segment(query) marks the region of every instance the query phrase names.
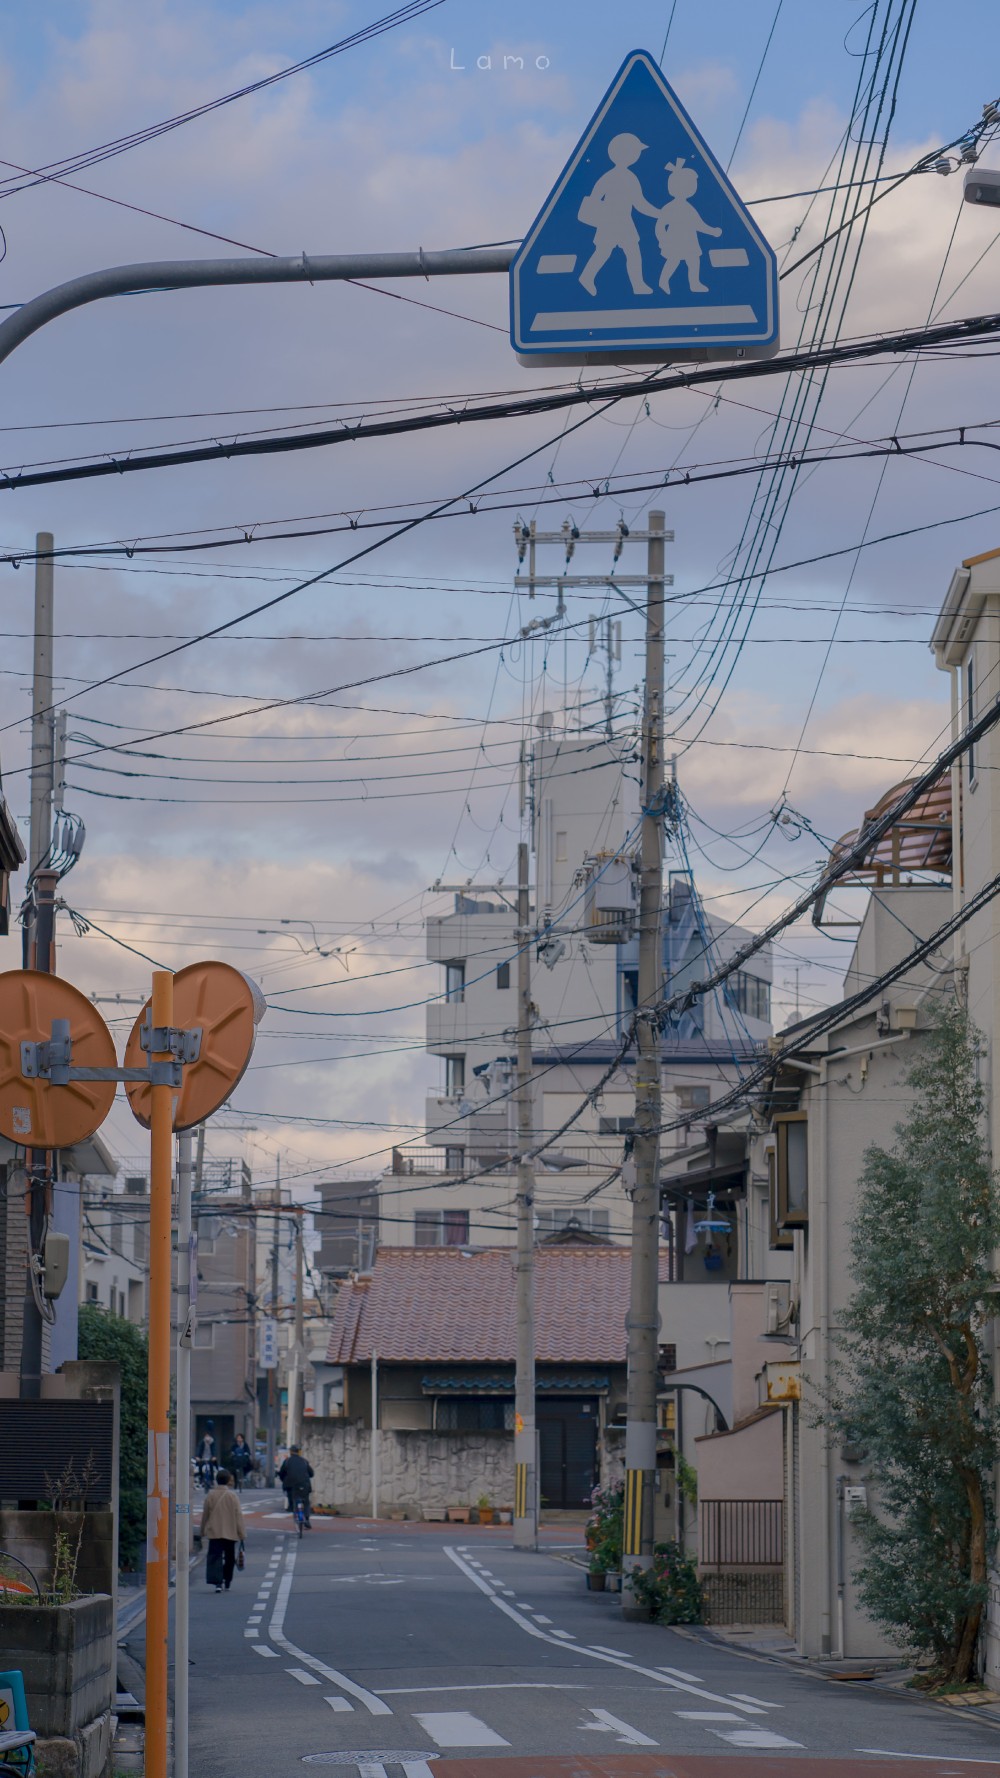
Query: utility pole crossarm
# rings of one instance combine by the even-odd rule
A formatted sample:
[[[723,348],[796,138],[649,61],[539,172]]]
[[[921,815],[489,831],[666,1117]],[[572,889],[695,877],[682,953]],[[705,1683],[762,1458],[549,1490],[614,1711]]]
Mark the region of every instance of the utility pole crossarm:
[[[253,259],[186,260],[140,263],[101,269],[55,286],[28,301],[0,325],[0,363],[22,343],[49,322],[73,310],[108,297],[145,292],[255,284],[415,278],[508,272],[516,246],[473,250],[461,249],[430,252],[370,253],[311,257],[304,253],[294,258],[264,257]]]

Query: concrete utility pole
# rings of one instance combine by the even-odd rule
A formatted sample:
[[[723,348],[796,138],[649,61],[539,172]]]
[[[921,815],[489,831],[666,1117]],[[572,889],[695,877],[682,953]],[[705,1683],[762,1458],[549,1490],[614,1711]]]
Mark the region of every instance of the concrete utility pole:
[[[191,1550],[191,1354],[194,1331],[191,1298],[191,1265],[193,1137],[189,1130],[177,1136],[178,1207],[177,1212],[177,1315],[175,1492],[174,1716],[174,1778],[188,1778],[189,1628],[189,1566]]]
[[[647,550],[646,662],[642,744],[642,815],[640,859],[639,955],[634,1147],[636,1182],[633,1196],[631,1288],[628,1321],[628,1362],[624,1544],[623,1614],[639,1612],[627,1578],[630,1569],[652,1567],[656,1470],[656,1404],[658,1331],[659,1175],[659,1127],[661,1115],[661,1045],[655,1007],[662,994],[662,961],[664,605],[664,513],[649,512]]]
[[[278,1406],[278,1373],[276,1364],[268,1370],[267,1470],[267,1486],[275,1486]],[[276,1158],[276,1186],[274,1204],[274,1225],[270,1266],[271,1279],[270,1290],[270,1318],[276,1325],[279,1288],[278,1272],[279,1264],[281,1173],[279,1153]]]
[[[288,1444],[299,1441],[302,1435],[304,1412],[304,1331],[303,1298],[304,1272],[303,1229],[304,1210],[299,1206],[296,1217],[296,1257],[293,1360],[288,1389]]]
[[[534,1291],[534,1169],[530,1154],[533,1142],[532,1057],[531,942],[527,843],[521,842],[518,849],[518,954],[517,1109],[517,1210],[515,1432],[515,1479],[514,1546],[524,1550],[537,1550],[538,1498],[535,1399]]]
[[[42,868],[51,853],[54,775],[53,660],[54,608],[53,534],[36,534],[30,788],[29,882],[23,934],[23,966],[48,974],[54,973],[55,872]],[[27,1272],[22,1320],[20,1391],[21,1399],[39,1399],[43,1359],[43,1320],[36,1269],[44,1244],[46,1223],[51,1211],[52,1153],[31,1148],[27,1158]]]

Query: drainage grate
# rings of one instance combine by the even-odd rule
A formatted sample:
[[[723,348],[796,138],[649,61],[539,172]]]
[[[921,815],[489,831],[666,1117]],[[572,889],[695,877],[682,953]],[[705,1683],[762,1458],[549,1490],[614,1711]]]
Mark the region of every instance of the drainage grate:
[[[394,1749],[367,1749],[356,1751],[342,1751],[322,1752],[301,1756],[301,1763],[313,1763],[356,1766],[376,1764],[385,1765],[396,1765],[412,1762],[422,1762],[435,1759],[439,1756],[424,1749],[417,1751]]]

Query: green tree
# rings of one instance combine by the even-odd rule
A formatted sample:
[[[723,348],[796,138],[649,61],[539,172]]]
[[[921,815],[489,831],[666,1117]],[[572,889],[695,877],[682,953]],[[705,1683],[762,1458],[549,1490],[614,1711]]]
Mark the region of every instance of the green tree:
[[[855,1576],[865,1608],[897,1643],[930,1654],[937,1683],[964,1683],[974,1677],[976,1648],[987,1592],[988,1555],[994,1532],[989,1482],[1000,1430],[987,1356],[986,1331],[992,1310],[993,1256],[1000,1239],[1000,1199],[982,1133],[984,1093],[976,1075],[982,1040],[956,1001],[946,1001],[906,1076],[913,1103],[890,1151],[873,1145],[866,1154],[850,1236],[853,1293],[845,1314],[835,1384],[822,1414],[832,1434],[866,1449],[876,1505],[854,1520],[863,1553]]]
[[[93,1303],[80,1306],[78,1351],[81,1359],[117,1362],[120,1368],[119,1553],[119,1568],[130,1569],[137,1565],[146,1539],[147,1393],[148,1342],[144,1332],[122,1317],[114,1316]]]

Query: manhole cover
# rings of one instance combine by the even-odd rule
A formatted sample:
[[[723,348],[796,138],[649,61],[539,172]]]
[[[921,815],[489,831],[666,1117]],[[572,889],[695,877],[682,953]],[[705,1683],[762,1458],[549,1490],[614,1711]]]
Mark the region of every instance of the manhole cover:
[[[353,1766],[371,1764],[389,1765],[437,1759],[438,1755],[423,1749],[418,1751],[394,1749],[367,1749],[356,1751],[336,1751],[315,1753],[301,1757],[301,1763],[315,1763]]]

